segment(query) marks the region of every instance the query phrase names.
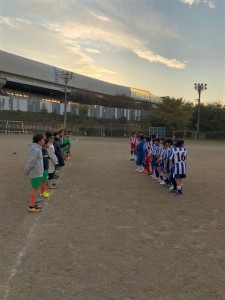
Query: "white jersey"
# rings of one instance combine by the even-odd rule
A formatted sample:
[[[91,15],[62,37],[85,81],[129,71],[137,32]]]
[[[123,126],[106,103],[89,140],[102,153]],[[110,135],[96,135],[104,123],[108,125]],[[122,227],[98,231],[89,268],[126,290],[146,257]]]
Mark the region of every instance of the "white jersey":
[[[186,167],[187,153],[187,149],[183,147],[174,147],[170,156],[170,158],[169,158],[173,165],[174,169],[174,174],[186,174]]]

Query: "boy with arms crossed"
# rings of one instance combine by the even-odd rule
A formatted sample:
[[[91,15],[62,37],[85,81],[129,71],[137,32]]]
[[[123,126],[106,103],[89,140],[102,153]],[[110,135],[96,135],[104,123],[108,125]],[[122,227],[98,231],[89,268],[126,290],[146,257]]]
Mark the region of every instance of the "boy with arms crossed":
[[[30,201],[30,205],[28,209],[29,212],[39,212],[41,211],[41,207],[37,206],[36,202],[38,190],[41,186],[42,182],[43,170],[44,172],[43,164],[42,147],[45,143],[44,139],[44,135],[40,134],[37,134],[33,136],[33,141],[29,146],[29,156],[25,169],[25,175],[30,177],[31,181]]]

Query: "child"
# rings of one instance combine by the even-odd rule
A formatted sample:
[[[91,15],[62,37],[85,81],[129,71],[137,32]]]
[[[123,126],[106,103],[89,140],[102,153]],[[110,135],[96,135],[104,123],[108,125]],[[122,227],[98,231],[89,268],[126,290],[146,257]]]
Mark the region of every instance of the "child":
[[[64,158],[63,155],[60,142],[59,137],[60,137],[59,132],[55,132],[53,133],[54,139],[53,145],[55,150],[55,154],[57,158],[58,162],[58,166],[57,164],[56,169],[58,171],[61,171],[62,167],[65,166]]]
[[[145,139],[144,135],[140,135],[139,140],[140,140],[137,147],[137,158],[136,162],[137,168],[135,171],[141,173],[145,172],[144,171],[144,166],[143,168],[145,157],[145,150],[144,148],[145,142],[144,138]]]
[[[160,139],[158,138],[154,138],[153,141],[152,153],[151,154],[152,156],[151,161],[152,169],[152,173],[151,177],[154,179],[158,179],[158,178],[157,174],[158,176],[157,167],[158,167],[157,162],[158,156],[159,158],[158,154],[160,146],[159,143],[160,143]]]
[[[184,141],[182,140],[178,140],[175,147],[172,150],[171,157],[170,155],[171,167],[175,168],[174,169],[174,176],[176,183],[176,192],[175,196],[182,196],[183,192],[182,194],[183,179],[186,178],[186,166],[187,154],[187,150],[188,149],[184,148]]]
[[[47,150],[49,147],[49,143],[48,139],[44,139],[44,144],[42,148],[43,164],[43,170],[44,168],[43,174],[41,188],[41,192],[40,196],[44,198],[48,198],[50,194],[46,191],[46,183],[48,179],[49,160],[49,158]]]
[[[166,180],[165,182],[164,178],[166,179],[165,165],[166,157],[166,142],[162,140],[162,144],[161,142],[162,147],[160,153],[159,153],[160,155],[157,161],[156,160],[157,166],[158,164],[157,171],[158,171],[160,180],[159,181],[160,185],[166,185]]]
[[[133,132],[130,138],[130,143],[131,159],[129,160],[134,161],[135,161],[136,152],[137,146],[137,140],[138,142],[136,135],[136,134],[137,133]]]
[[[148,174],[149,176],[151,173],[150,169],[151,159],[151,137],[146,137],[146,142],[144,148],[146,152],[145,159],[145,169],[144,173]]]
[[[69,160],[70,156],[72,156],[71,149],[71,145],[72,135],[72,131],[68,131],[68,144],[69,142],[68,149],[68,157],[67,157]]]
[[[57,158],[55,154],[55,150],[53,144],[54,138],[52,133],[51,132],[47,132],[46,135],[47,140],[48,138],[49,144],[49,148],[47,149],[49,160],[48,178],[48,188],[51,189],[56,189],[57,187],[55,183],[54,184],[54,179],[55,167],[58,163],[58,162]]]
[[[31,180],[31,184],[32,188],[30,192],[30,205],[28,211],[31,212],[40,212],[41,210],[41,206],[37,206],[36,202],[38,190],[41,186],[42,180],[43,170],[44,170],[43,166],[42,147],[44,144],[44,135],[40,134],[37,134],[33,136],[33,141],[29,146],[29,156],[25,169],[25,176],[29,175],[29,176]]]

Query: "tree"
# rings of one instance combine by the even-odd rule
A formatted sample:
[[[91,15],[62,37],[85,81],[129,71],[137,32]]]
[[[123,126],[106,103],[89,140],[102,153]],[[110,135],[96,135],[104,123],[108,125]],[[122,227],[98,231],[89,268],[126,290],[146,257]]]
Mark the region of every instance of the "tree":
[[[200,131],[204,132],[207,131],[225,131],[225,107],[218,103],[213,103],[215,104],[206,104],[208,105],[201,104],[200,107]],[[194,108],[192,117],[191,122],[191,126],[193,130],[196,130],[197,117],[198,111],[198,106],[197,104]]]
[[[157,104],[157,108],[153,111],[154,118],[153,119],[154,126],[161,126],[166,127],[169,131],[171,134],[173,130],[183,130],[188,129],[189,125],[191,121],[193,110],[193,104],[189,102],[185,102],[182,98],[177,99],[168,97],[165,97],[162,102]]]

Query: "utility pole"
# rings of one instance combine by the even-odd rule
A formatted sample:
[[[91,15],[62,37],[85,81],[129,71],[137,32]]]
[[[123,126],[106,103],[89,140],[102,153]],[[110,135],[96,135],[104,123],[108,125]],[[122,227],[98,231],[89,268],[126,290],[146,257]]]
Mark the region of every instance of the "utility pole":
[[[67,88],[68,82],[72,79],[73,75],[73,73],[68,71],[62,71],[60,74],[60,79],[61,77],[64,81],[65,86],[64,99],[64,129],[66,129],[67,117]]]
[[[194,86],[195,90],[197,90],[199,96],[197,100],[198,100],[198,104],[197,119],[197,139],[199,139],[200,122],[200,112],[201,96],[201,92],[207,89],[207,84],[205,84],[195,83]]]

